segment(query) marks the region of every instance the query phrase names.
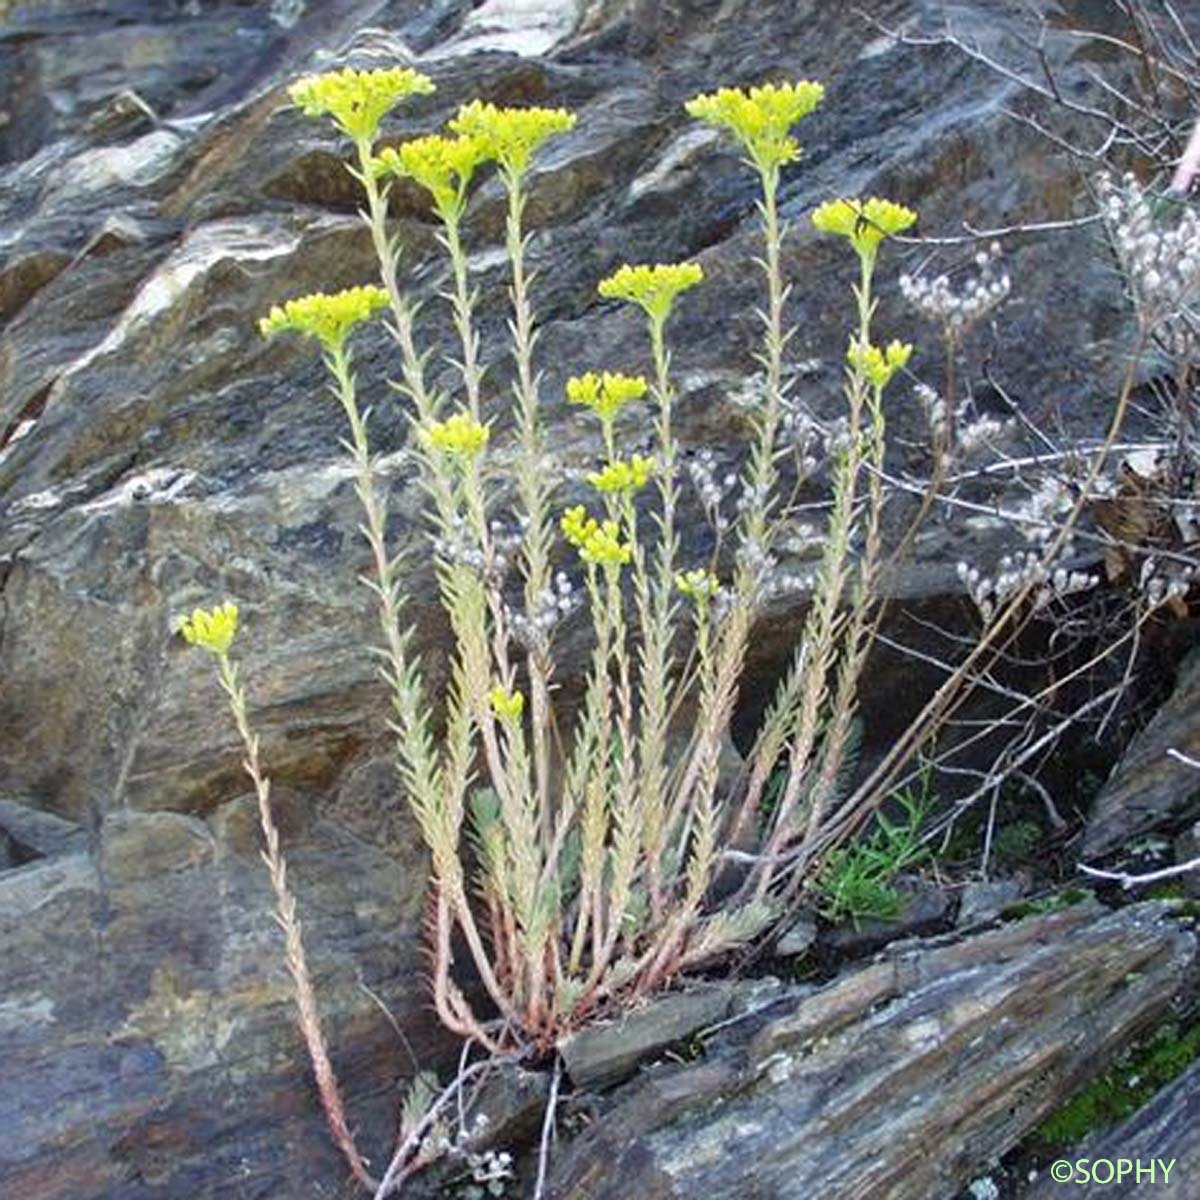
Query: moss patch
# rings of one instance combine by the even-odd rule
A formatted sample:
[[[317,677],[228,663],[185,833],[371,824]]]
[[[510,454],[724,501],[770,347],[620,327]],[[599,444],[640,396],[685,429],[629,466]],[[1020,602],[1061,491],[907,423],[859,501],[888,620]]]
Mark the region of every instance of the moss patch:
[[[1001,913],[1003,920],[1019,920],[1030,916],[1047,914],[1065,909],[1077,904],[1093,899],[1094,894],[1090,889],[1080,888],[1068,888],[1045,897],[1019,902],[1006,907]]]
[[[1149,1038],[1134,1048],[1106,1073],[1087,1086],[1044,1122],[1036,1136],[1043,1142],[1056,1145],[1074,1144],[1096,1130],[1111,1126],[1129,1117],[1158,1091],[1184,1071],[1200,1054],[1200,1021],[1186,1027],[1173,1023],[1164,1024]]]

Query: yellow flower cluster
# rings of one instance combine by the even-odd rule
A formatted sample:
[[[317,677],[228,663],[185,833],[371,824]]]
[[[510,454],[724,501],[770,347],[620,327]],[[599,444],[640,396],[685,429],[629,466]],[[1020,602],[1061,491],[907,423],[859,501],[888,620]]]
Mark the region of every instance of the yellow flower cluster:
[[[329,353],[339,352],[353,326],[370,319],[389,304],[388,294],[376,284],[348,289],[332,294],[317,293],[288,301],[283,306],[274,306],[267,317],[260,319],[259,329],[265,338],[286,331],[297,332],[317,338]]]
[[[452,415],[444,421],[431,423],[426,433],[426,438],[430,445],[446,454],[470,459],[479,454],[489,441],[489,428],[462,411]]]
[[[723,88],[714,93],[697,96],[684,106],[690,115],[712,126],[728,130],[741,144],[760,171],[772,171],[799,158],[801,148],[789,132],[792,125],[813,111],[823,101],[825,90],[822,84],[810,81],[801,81],[794,83],[766,84],[748,89]]]
[[[643,488],[656,470],[657,465],[654,457],[644,457],[636,454],[629,460],[615,460],[606,465],[602,472],[592,473],[587,476],[588,482],[600,492],[609,493],[635,492]]]
[[[874,197],[864,200],[842,198],[825,202],[815,210],[812,216],[813,226],[820,231],[847,237],[859,255],[866,260],[873,260],[879,245],[886,237],[902,233],[915,223],[917,214],[904,206],[884,199]]]
[[[716,594],[719,589],[719,582],[716,576],[711,571],[704,569],[695,569],[690,571],[677,574],[675,580],[677,589],[684,595],[701,603]]]
[[[522,715],[524,707],[524,695],[518,690],[510,693],[503,685],[498,684],[490,690],[488,696],[491,707],[496,716],[503,721],[519,721]]]
[[[210,612],[197,608],[190,617],[182,618],[177,625],[178,630],[190,644],[201,646],[219,657],[227,654],[236,634],[238,623],[238,608],[233,602],[227,602]]]
[[[703,281],[703,271],[699,263],[687,262],[679,264],[661,265],[624,265],[598,285],[598,292],[603,298],[624,300],[641,306],[652,321],[662,325],[668,317],[677,294]]]
[[[348,67],[337,71],[303,77],[289,88],[289,94],[294,103],[308,116],[330,115],[342,131],[356,141],[373,139],[384,116],[401,100],[416,94],[428,94],[435,90],[434,84],[427,76],[409,68],[360,70]]]
[[[474,172],[488,157],[481,139],[473,137],[450,138],[440,135],[429,135],[403,143],[397,148],[386,148],[371,160],[371,168],[376,176],[391,175],[410,178],[432,194],[435,208],[444,221],[457,221],[461,216],[465,203],[466,191]]]
[[[632,547],[630,543],[621,541],[618,523],[611,520],[599,521],[589,516],[583,506],[576,506],[566,511],[561,519],[561,527],[568,542],[579,550],[581,558],[586,562],[598,565],[619,567],[630,562],[632,557]]]
[[[647,383],[644,377],[611,372],[596,373],[589,372],[582,376],[569,378],[566,385],[567,398],[571,403],[582,404],[592,409],[605,421],[611,421],[622,406],[628,402],[642,398],[647,393]]]
[[[576,116],[564,109],[532,108],[500,108],[493,104],[476,100],[462,106],[450,123],[450,129],[458,135],[480,140],[486,158],[496,160],[507,173],[518,178],[526,172],[533,155],[549,137],[570,131],[576,123]]]

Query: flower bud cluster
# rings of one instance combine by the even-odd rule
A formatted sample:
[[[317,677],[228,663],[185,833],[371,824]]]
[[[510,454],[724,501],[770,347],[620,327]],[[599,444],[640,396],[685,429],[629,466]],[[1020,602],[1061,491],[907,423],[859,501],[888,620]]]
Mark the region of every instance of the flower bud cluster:
[[[1148,606],[1153,609],[1184,598],[1194,583],[1195,571],[1194,566],[1172,563],[1161,569],[1154,557],[1144,560],[1139,576],[1138,584]]]
[[[498,1197],[504,1195],[509,1184],[515,1177],[513,1160],[510,1152],[491,1149],[476,1152],[469,1149],[469,1144],[485,1135],[489,1123],[485,1114],[478,1114],[471,1128],[461,1127],[452,1139],[444,1124],[439,1124],[423,1149],[423,1155],[429,1162],[446,1155],[464,1159],[472,1183],[486,1188],[486,1195]]]
[[[786,570],[780,566],[777,556],[769,551],[757,540],[749,539],[737,549],[735,560],[739,568],[748,572],[753,582],[752,604],[759,608],[778,596],[795,594],[806,590],[811,582],[808,575]]]
[[[456,565],[465,566],[482,573],[487,565],[486,557],[466,519],[460,514],[455,514],[448,526],[432,539],[435,554],[447,565]]]
[[[968,456],[978,449],[990,446],[1011,434],[1016,426],[1015,419],[1002,420],[992,415],[976,413],[972,396],[965,397],[951,413],[943,397],[934,389],[923,383],[914,386],[914,394],[925,412],[935,447],[942,447],[950,454]]]
[[[1073,506],[1072,497],[1061,480],[1051,475],[1046,475],[1040,481],[1036,490],[1032,492],[1024,503],[1015,509],[1018,525],[1027,541],[1040,544],[1046,542],[1057,533],[1059,518],[1070,511]]]
[[[737,474],[732,471],[722,471],[712,450],[705,447],[687,460],[687,471],[710,523],[718,532],[724,532],[729,526],[728,518],[721,511],[725,500],[737,485]]]
[[[980,414],[969,420],[965,419],[970,411],[970,403],[966,402],[960,409],[960,419],[958,424],[957,449],[967,455],[976,450],[993,444],[1012,433],[1015,427],[1014,419],[1003,420],[988,414]]]
[[[1165,320],[1182,315],[1194,301],[1200,288],[1200,219],[1190,205],[1172,206],[1169,215],[1156,212],[1153,201],[1133,176],[1127,174],[1119,185],[1106,175],[1097,182],[1103,217],[1140,318],[1149,328],[1159,325]],[[1185,330],[1175,330],[1187,341],[1193,340]]]
[[[582,597],[566,573],[559,571],[555,576],[552,584],[543,590],[529,613],[518,612],[509,606],[505,605],[505,618],[514,639],[528,650],[546,650],[553,629],[578,608],[582,602]]]
[[[491,571],[497,583],[507,575],[511,562],[520,549],[529,525],[528,516],[521,514],[516,517],[516,527],[505,525],[504,521],[494,518],[489,522],[489,535],[491,543],[492,556]]]
[[[942,326],[948,336],[958,338],[1005,300],[1011,290],[1011,277],[998,269],[1002,249],[998,243],[992,243],[988,249],[977,254],[974,259],[975,273],[966,277],[956,289],[946,273],[931,279],[923,276],[901,275],[899,283],[902,295],[926,318]]]
[[[1046,607],[1054,600],[1094,588],[1099,584],[1099,576],[1071,570],[1061,566],[1051,568],[1038,553],[1029,551],[1002,557],[996,576],[985,576],[979,569],[964,562],[958,563],[957,572],[985,622],[989,622],[1001,606],[1023,589],[1032,588],[1032,608],[1037,611]]]

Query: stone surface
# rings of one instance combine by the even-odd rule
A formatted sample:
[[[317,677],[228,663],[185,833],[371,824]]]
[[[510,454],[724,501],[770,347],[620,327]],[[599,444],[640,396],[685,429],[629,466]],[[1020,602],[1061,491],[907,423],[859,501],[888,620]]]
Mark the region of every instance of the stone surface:
[[[753,981],[692,984],[616,1019],[591,1025],[560,1043],[558,1048],[567,1074],[574,1085],[588,1090],[608,1087],[630,1075],[639,1063],[709,1027],[714,1027],[770,996],[772,991]]]
[[[1145,834],[1200,816],[1200,769],[1170,755],[1171,749],[1193,759],[1200,759],[1200,726],[1196,716],[1200,699],[1200,655],[1194,653],[1183,664],[1173,693],[1132,742],[1091,806],[1080,855],[1085,861],[1115,852]]]
[[[86,1200],[91,1197],[342,1196],[345,1171],[327,1137],[298,1029],[264,868],[258,858],[253,798],[228,802],[212,820],[170,812],[110,814],[91,837],[81,831],[59,850],[0,874],[0,961],[4,962],[0,1033],[7,1080],[0,1101],[0,1192],[9,1200]],[[423,955],[412,934],[420,919],[425,868],[418,854],[387,853],[353,836],[335,814],[304,813],[299,797],[279,796],[284,838],[333,1060],[346,1080],[349,1112],[367,1153],[387,1154],[402,1080],[412,1074],[411,1050],[429,1064],[454,1055],[428,1008],[422,977]],[[377,1006],[366,987],[388,1005],[390,1017]]]
[[[322,367],[297,343],[262,344],[254,318],[286,296],[370,279],[373,263],[336,137],[287,108],[282,88],[302,68],[419,55],[440,89],[388,123],[388,139],[436,126],[466,97],[567,104],[579,112],[578,131],[551,149],[533,174],[529,207],[545,395],[569,502],[595,453],[594,431],[560,400],[564,376],[583,367],[644,367],[647,349],[636,317],[596,298],[595,282],[620,262],[698,257],[709,279],[682,302],[671,329],[679,386],[678,429],[685,453],[707,444],[735,468],[748,423],[733,394],[753,362],[759,281],[746,265],[757,239],[752,180],[731,153],[684,116],[682,100],[717,83],[778,73],[819,76],[829,84],[828,103],[805,124],[806,160],[783,183],[795,359],[822,362],[799,386],[817,411],[837,412],[851,270],[843,248],[813,234],[804,215],[830,193],[877,189],[919,206],[925,231],[1068,214],[1075,178],[1031,133],[1000,114],[1010,86],[954,54],[881,44],[869,28],[819,4],[590,5],[579,31],[539,58],[469,50],[470,29],[505,7],[376,2],[312,4],[286,29],[259,5],[199,5],[202,15],[113,0],[109,8],[65,2],[22,9],[4,33],[29,88],[58,77],[69,100],[20,144],[0,185],[0,423],[9,433],[0,464],[2,595],[0,746],[8,787],[71,819],[122,805],[200,813],[218,804],[238,774],[238,749],[200,684],[206,667],[170,639],[171,615],[228,595],[245,613],[244,665],[271,772],[294,787],[328,789],[381,739],[380,691],[361,646],[371,631],[370,596],[348,585],[365,563],[351,483],[338,458],[339,413],[322,399]],[[1039,341],[1039,361],[1013,354],[1005,381],[1036,415],[1071,390],[1071,419],[1103,409],[1097,336],[1121,343],[1120,291],[1082,233],[1076,240],[1020,243],[1012,256],[1024,286],[1004,325],[1013,346]],[[404,450],[404,422],[383,378],[396,367],[384,332],[363,335],[356,356],[386,469],[397,545],[419,540],[418,496]],[[466,226],[478,273],[491,398],[507,389],[501,191],[492,179],[475,194]],[[934,522],[895,594],[963,612],[953,568],[966,551],[983,556],[1006,535],[986,522]],[[427,300],[421,334],[442,350],[452,343],[447,311],[432,297],[446,277],[420,196],[398,189],[394,204],[410,280]],[[790,651],[800,613],[797,598],[775,605],[755,639],[754,669],[765,681]],[[883,658],[865,697],[868,738],[886,746],[918,692],[885,689]],[[161,119],[88,124],[87,113],[119,95],[118,83],[136,88]],[[909,254],[897,249],[883,270],[881,313],[890,333],[925,335],[896,301],[894,280]],[[231,57],[216,80],[189,92],[184,77],[155,71],[173,53],[197,72],[219,41]],[[443,637],[426,570],[414,571],[412,616],[427,647]],[[120,13],[120,47],[152,39],[138,70],[110,65],[105,37]],[[568,5],[509,5],[510,13],[556,31]],[[582,628],[568,628],[561,643],[565,678],[583,654]],[[896,393],[896,433],[921,436],[909,397]],[[684,558],[708,552],[706,525],[688,517]],[[906,0],[878,0],[876,16],[903,23]],[[743,701],[751,718],[767,692],[750,687]],[[431,692],[443,684],[433,655]]]
[[[962,891],[956,916],[956,925],[961,928],[970,928],[996,919],[1006,907],[1020,900],[1022,893],[1021,883],[1014,879],[981,882],[973,882],[966,885]]]
[[[555,1163],[548,1194],[558,1200],[662,1200],[709,1195],[757,1200],[820,1197],[836,1200],[952,1200],[984,1164],[1013,1146],[1075,1088],[1106,1066],[1125,1040],[1156,1022],[1196,981],[1196,937],[1171,921],[1164,906],[1143,905],[1108,914],[1093,905],[1014,923],[951,945],[905,946],[799,1000],[784,999],[755,1027],[743,1027],[695,1063],[655,1069],[611,1097],[590,1127]]]

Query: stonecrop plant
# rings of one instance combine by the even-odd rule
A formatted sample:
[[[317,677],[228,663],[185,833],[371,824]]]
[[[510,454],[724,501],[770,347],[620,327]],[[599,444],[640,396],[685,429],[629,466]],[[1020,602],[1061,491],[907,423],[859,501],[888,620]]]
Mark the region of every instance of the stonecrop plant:
[[[289,299],[261,320],[264,337],[298,334],[316,343],[344,416],[370,552],[398,776],[431,855],[433,1004],[447,1027],[491,1051],[545,1053],[588,1021],[627,1006],[691,968],[765,932],[818,867],[840,812],[837,785],[851,737],[881,569],[885,389],[910,358],[911,346],[875,341],[873,281],[882,244],[915,223],[914,212],[883,199],[834,198],[811,214],[815,229],[842,239],[856,260],[855,317],[845,359],[845,417],[828,466],[834,492],[812,601],[794,657],[740,778],[725,778],[720,764],[756,616],[771,592],[785,507],[779,471],[787,387],[779,175],[801,156],[793,128],[822,102],[823,86],[809,81],[725,89],[691,100],[688,114],[728,135],[758,178],[763,247],[762,368],[735,518],[710,561],[684,560],[679,535],[682,479],[668,325],[692,289],[707,287],[700,262],[624,265],[598,283],[599,295],[640,311],[647,341],[629,361],[583,363],[565,387],[578,419],[596,423],[603,453],[587,476],[590,498],[567,508],[556,499],[548,458],[525,222],[528,174],[544,144],[573,130],[575,116],[561,109],[463,105],[444,131],[375,153],[379,122],[393,106],[434,86],[415,70],[343,71],[299,80],[290,95],[308,116],[329,117],[351,142],[380,280],[336,294]],[[384,312],[398,350],[398,386],[411,427],[409,446],[426,492],[438,588],[453,640],[451,678],[442,714],[427,689],[393,548],[386,545],[386,496],[376,474],[353,367],[354,330]],[[400,267],[402,246],[387,222],[388,189],[403,178],[427,190],[452,272],[448,299],[459,343],[454,389],[434,388]],[[509,399],[485,389],[464,225],[472,183],[493,163],[505,193],[513,384]],[[554,708],[557,626],[582,606],[593,635],[579,703],[556,719]],[[188,628],[215,653],[256,773],[257,749],[228,657],[232,639],[205,632],[222,618],[197,612]],[[331,1125],[359,1178],[368,1179],[348,1136],[334,1087]],[[516,452],[494,462],[496,420],[508,406]],[[482,995],[469,999],[455,970],[455,947],[469,953]],[[783,763],[784,781],[772,806],[764,805],[764,786]],[[633,430],[651,435],[644,453],[624,454]]]

